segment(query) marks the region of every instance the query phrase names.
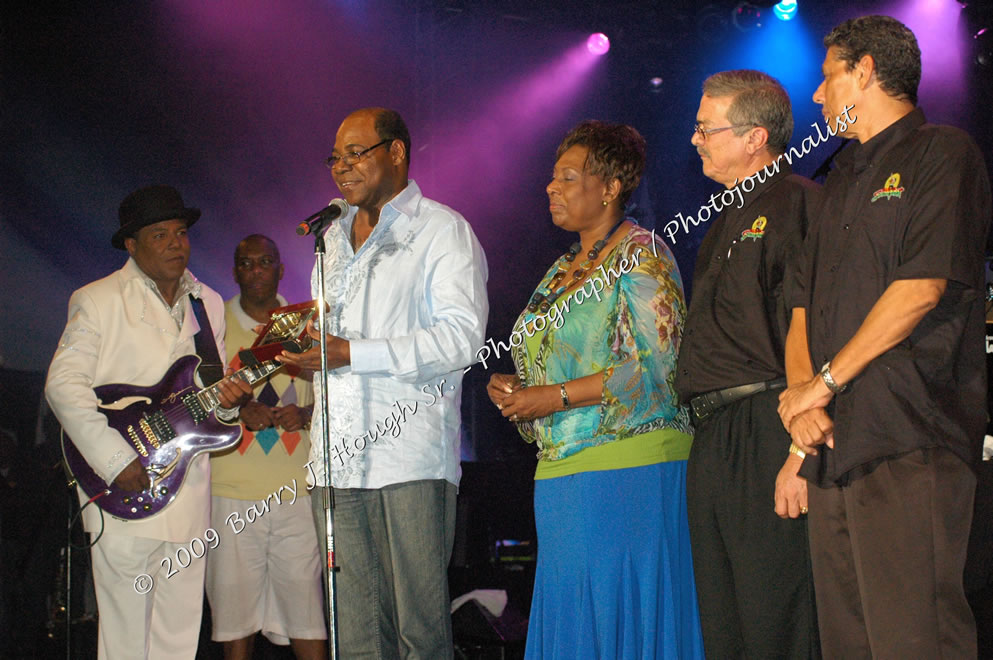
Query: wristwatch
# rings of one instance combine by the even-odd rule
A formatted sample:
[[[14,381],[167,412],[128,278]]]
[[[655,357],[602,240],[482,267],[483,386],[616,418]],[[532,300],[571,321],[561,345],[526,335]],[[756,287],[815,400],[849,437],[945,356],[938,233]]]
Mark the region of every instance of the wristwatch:
[[[824,383],[832,393],[839,394],[845,391],[848,386],[847,384],[839,386],[832,376],[830,370],[830,360],[822,366],[822,367],[819,373]]]

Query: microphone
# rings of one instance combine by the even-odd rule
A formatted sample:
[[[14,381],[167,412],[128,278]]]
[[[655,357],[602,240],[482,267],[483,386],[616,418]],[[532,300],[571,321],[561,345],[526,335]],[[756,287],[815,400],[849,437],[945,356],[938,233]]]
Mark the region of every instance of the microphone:
[[[302,236],[319,232],[326,228],[332,221],[344,215],[348,212],[348,205],[343,199],[337,198],[331,200],[328,206],[311,215],[299,224],[296,229],[296,233]]]

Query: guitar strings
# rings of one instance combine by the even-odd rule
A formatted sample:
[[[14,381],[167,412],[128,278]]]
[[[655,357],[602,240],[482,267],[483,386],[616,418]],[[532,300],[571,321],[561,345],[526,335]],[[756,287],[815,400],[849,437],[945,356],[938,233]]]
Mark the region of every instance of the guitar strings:
[[[282,365],[272,360],[268,360],[255,366],[246,366],[231,376],[240,376],[246,372],[251,374],[252,380],[244,379],[251,385],[278,370]],[[159,411],[165,419],[171,426],[189,416],[189,411],[185,401],[181,399],[176,403],[163,407]],[[199,391],[194,394],[200,404],[204,404],[202,396],[207,395],[210,405],[204,406],[204,412],[211,413],[219,407],[219,398],[215,391],[217,382]]]

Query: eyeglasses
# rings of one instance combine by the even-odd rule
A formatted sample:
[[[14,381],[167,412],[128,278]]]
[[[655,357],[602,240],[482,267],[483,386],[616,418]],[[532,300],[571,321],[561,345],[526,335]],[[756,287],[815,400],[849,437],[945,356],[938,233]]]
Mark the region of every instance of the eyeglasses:
[[[332,168],[340,162],[344,162],[345,164],[350,166],[355,164],[361,160],[370,152],[378,147],[393,142],[393,137],[382,141],[368,148],[358,151],[347,152],[341,156],[333,155],[329,156],[325,162],[328,168]]]
[[[266,255],[257,259],[247,258],[248,257],[236,259],[236,269],[243,271],[250,271],[254,269],[256,265],[260,266],[264,269],[269,269],[278,265],[278,260],[271,256]]]
[[[754,127],[756,124],[746,124],[732,125],[724,127],[705,129],[699,121],[694,124],[694,132],[699,135],[703,141],[707,140],[708,136],[717,133],[728,130],[745,127]]]

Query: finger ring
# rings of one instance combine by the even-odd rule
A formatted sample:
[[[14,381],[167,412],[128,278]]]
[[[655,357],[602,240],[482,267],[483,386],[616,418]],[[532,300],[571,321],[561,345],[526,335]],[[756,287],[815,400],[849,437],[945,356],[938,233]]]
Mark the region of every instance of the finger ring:
[[[518,417],[516,414],[514,414],[511,416],[511,420],[515,422],[517,421]]]
[[[497,406],[498,410],[502,410],[503,409],[502,404],[497,404]]]
[[[800,513],[804,515],[806,515],[807,514],[809,510],[808,507],[804,506],[801,506],[800,509]]]

